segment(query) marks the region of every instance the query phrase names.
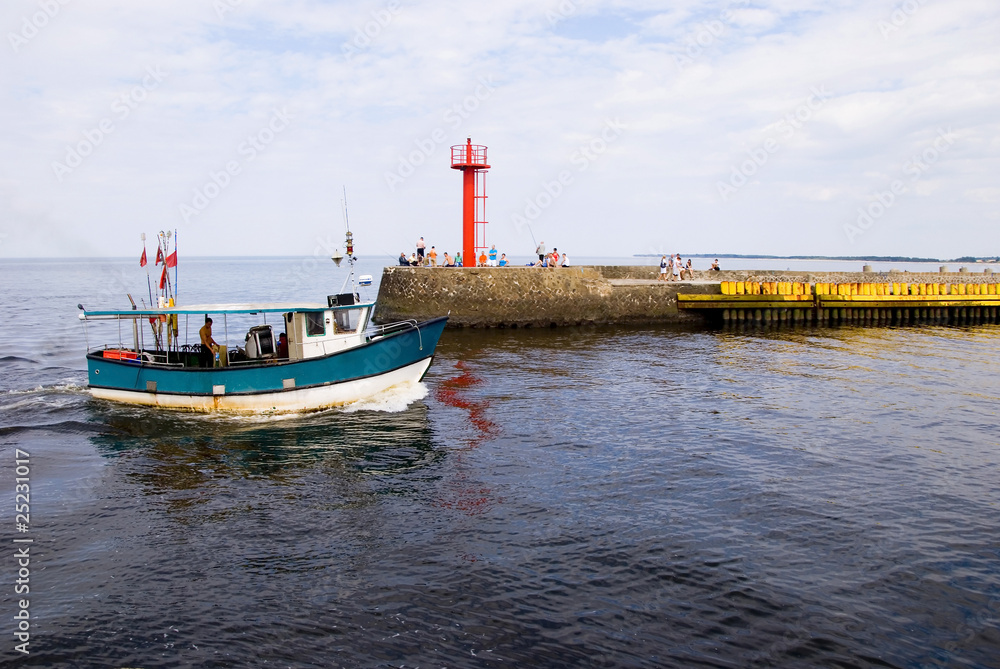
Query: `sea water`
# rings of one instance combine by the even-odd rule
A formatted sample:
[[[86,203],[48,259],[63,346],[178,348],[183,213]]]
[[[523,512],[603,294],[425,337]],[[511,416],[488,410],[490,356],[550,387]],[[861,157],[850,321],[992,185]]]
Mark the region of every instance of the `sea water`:
[[[119,337],[116,325],[81,325],[77,308],[121,307],[146,295],[146,274],[133,260],[0,261],[0,342],[0,505],[6,545],[0,601],[4,666],[101,667],[490,667],[997,666],[1000,655],[1000,428],[999,327],[791,328],[737,330],[643,327],[446,331],[426,379],[343,409],[265,419],[192,415],[95,402],[86,394],[85,349]],[[340,291],[346,270],[309,259],[186,260],[178,275],[181,303],[320,300]],[[18,533],[15,520],[16,448],[30,455],[30,527]],[[17,594],[15,552],[30,545],[30,595]],[[17,651],[15,614],[29,611],[29,656]],[[359,271],[379,276],[384,259],[361,259]],[[229,341],[239,343],[248,324],[230,323]]]

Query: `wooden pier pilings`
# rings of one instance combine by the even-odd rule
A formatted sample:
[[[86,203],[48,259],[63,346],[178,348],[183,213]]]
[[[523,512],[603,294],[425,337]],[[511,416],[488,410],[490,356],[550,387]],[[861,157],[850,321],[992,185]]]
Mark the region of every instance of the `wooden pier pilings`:
[[[678,309],[712,312],[728,323],[751,322],[760,324],[783,323],[815,323],[824,324],[853,323],[883,325],[918,323],[960,324],[986,322],[995,323],[1000,315],[1000,297],[996,283],[826,283],[723,281],[720,286],[722,294],[677,294]]]

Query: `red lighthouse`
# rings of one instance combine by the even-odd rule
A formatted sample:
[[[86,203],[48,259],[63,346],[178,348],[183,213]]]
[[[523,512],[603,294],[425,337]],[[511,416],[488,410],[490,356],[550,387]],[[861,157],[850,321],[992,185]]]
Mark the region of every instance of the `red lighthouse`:
[[[491,167],[487,162],[487,146],[472,145],[469,137],[466,145],[452,146],[452,168],[463,171],[463,239],[462,254],[464,266],[475,267],[478,253],[486,250],[485,229],[486,222],[485,211],[486,194],[485,189],[486,171]]]

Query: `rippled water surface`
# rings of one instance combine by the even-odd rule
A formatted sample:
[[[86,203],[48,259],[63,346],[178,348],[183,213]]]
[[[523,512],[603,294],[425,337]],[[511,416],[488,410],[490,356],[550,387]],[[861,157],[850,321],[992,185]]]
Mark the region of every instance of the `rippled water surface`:
[[[4,263],[0,368],[0,518],[13,541],[14,447],[31,453],[31,655],[13,652],[14,563],[6,559],[0,606],[5,631],[0,660],[11,666],[100,667],[491,667],[1000,666],[1000,435],[996,414],[1000,395],[1000,329],[995,326],[720,331],[610,328],[446,332],[425,381],[344,410],[275,419],[204,417],[116,406],[87,398],[83,339],[75,304],[125,301],[101,285],[134,263]],[[192,302],[206,286],[249,292],[245,276],[272,276],[261,292],[322,299],[321,271],[295,260],[253,260],[235,264],[191,263]]]

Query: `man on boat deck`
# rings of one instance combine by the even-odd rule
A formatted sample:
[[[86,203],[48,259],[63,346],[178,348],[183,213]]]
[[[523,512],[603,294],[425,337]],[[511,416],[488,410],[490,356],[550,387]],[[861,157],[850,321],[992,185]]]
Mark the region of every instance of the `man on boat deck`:
[[[280,333],[277,348],[277,357],[280,359],[286,359],[289,357],[288,350],[288,345],[287,334],[284,332]]]
[[[206,317],[205,323],[199,332],[201,343],[201,348],[199,356],[199,366],[205,368],[213,367],[214,363],[214,353],[218,345],[213,338],[212,333],[212,327],[213,319]]]

